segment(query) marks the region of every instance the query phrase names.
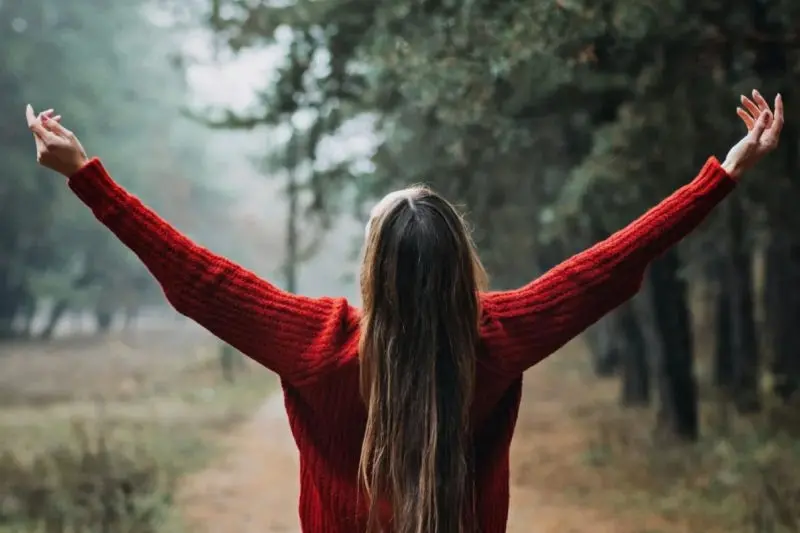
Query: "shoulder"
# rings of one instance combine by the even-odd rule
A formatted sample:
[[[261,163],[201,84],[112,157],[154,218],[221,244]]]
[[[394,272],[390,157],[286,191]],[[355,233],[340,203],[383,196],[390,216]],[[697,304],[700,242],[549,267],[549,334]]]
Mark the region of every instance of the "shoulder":
[[[321,376],[335,372],[357,360],[360,340],[362,314],[360,309],[350,305],[345,298],[303,298],[303,311],[297,319],[313,327],[316,339],[297,339],[311,344],[307,348],[317,355],[314,357],[320,366],[314,374]]]

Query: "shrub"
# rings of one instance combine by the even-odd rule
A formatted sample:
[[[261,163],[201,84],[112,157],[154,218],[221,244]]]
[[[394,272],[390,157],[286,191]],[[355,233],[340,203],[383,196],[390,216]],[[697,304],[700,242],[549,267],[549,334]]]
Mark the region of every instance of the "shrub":
[[[28,460],[20,460],[16,454],[7,451],[0,456],[0,531],[4,527],[13,531],[40,531],[44,533],[153,533],[160,529],[171,503],[172,483],[155,458],[142,447],[125,443],[112,443],[108,426],[99,428],[92,436],[84,427],[75,427],[75,442],[56,445]]]

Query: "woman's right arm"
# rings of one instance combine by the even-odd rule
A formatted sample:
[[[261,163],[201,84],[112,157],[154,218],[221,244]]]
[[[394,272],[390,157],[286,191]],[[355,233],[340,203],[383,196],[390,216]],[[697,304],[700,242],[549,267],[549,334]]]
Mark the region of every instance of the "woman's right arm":
[[[340,363],[335,357],[346,352],[347,344],[355,342],[358,325],[358,313],[343,298],[311,298],[295,295],[278,288],[246,269],[194,243],[117,184],[96,157],[67,179],[70,188],[92,211],[96,217],[139,257],[161,286],[168,300],[178,312],[192,319],[218,337],[275,372],[289,383],[300,386],[320,373]]]

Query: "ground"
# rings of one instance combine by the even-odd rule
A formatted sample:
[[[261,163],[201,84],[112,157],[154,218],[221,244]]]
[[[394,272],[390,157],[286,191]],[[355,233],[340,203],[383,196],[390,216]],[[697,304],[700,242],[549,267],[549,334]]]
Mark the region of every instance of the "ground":
[[[41,524],[30,523],[46,519],[44,513],[33,511],[34,516],[20,515],[19,502],[34,504],[38,494],[48,494],[72,503],[83,497],[74,490],[79,475],[91,484],[119,478],[121,470],[132,459],[138,467],[157,474],[157,485],[142,489],[163,497],[164,533],[182,532],[179,518],[167,502],[175,482],[185,473],[201,468],[217,455],[221,437],[250,418],[262,401],[276,387],[275,377],[254,364],[244,363],[234,384],[223,379],[218,357],[220,342],[192,325],[167,321],[167,329],[62,338],[48,343],[31,342],[0,345],[0,531],[41,531]],[[105,444],[113,451],[114,463],[103,472],[100,466],[89,470],[80,466],[87,449],[98,450]],[[51,513],[78,513],[77,508],[65,503]],[[34,464],[45,465],[49,475],[40,475]],[[9,518],[25,522],[21,525],[7,524]],[[86,531],[85,526],[66,530]]]
[[[248,364],[233,385],[222,380],[217,356],[219,341],[190,327],[169,326],[169,330],[59,341],[45,345],[0,345],[0,456],[10,453],[18,459],[49,453],[59,442],[75,442],[75,425],[111,426],[115,446],[144,445],[177,482],[176,503],[163,533],[199,532],[297,533],[297,453],[291,437],[275,377],[256,364]],[[653,437],[653,413],[649,410],[621,410],[617,403],[618,380],[599,380],[591,374],[584,345],[578,339],[526,373],[522,409],[512,449],[512,493],[508,532],[513,533],[671,533],[785,530],[741,528],[744,520],[758,520],[762,523],[800,524],[800,458],[795,437],[770,438],[757,418],[726,422],[727,437],[714,433],[713,402],[704,401],[704,440],[692,446],[669,444]],[[4,481],[0,474],[0,501]]]

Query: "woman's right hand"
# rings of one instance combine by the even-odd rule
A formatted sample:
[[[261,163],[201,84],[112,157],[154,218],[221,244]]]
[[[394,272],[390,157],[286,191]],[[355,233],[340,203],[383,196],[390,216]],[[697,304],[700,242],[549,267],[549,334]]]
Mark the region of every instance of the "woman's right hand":
[[[743,107],[737,108],[737,113],[747,126],[748,134],[731,149],[722,165],[723,169],[734,179],[738,179],[741,174],[751,168],[764,156],[775,149],[778,145],[781,131],[784,121],[784,114],[782,97],[779,93],[775,98],[774,115],[770,109],[769,104],[757,90],[753,90],[753,100],[742,95],[741,99]]]
[[[51,110],[36,116],[31,105],[27,105],[26,110],[26,115],[28,126],[34,136],[37,153],[37,160],[40,164],[65,176],[70,177],[83,167],[88,160],[85,150],[75,135],[59,123],[60,116],[51,117]]]

